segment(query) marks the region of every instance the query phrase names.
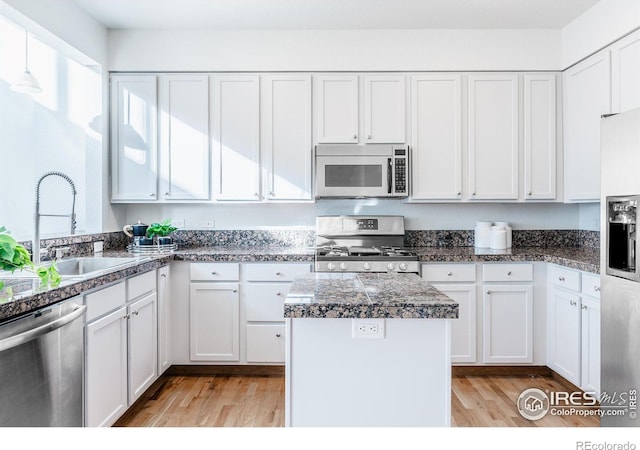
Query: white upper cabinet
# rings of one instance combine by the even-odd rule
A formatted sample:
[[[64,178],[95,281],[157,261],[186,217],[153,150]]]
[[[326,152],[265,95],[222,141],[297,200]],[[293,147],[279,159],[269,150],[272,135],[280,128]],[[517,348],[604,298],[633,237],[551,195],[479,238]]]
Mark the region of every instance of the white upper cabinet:
[[[210,196],[209,106],[209,81],[206,75],[167,75],[161,77],[159,94],[160,124],[161,196],[166,200],[208,200]]]
[[[317,117],[318,143],[357,143],[359,136],[359,114],[358,77],[353,75],[323,75],[316,77],[317,89]]]
[[[269,75],[262,78],[263,111],[261,117],[263,146],[262,150],[266,184],[265,193],[267,200],[312,200],[312,181],[311,93],[311,76],[306,74],[291,74],[289,75]]]
[[[317,143],[406,143],[406,92],[404,75],[337,75],[316,75]]]
[[[640,31],[637,31],[615,43],[611,47],[611,53],[612,95],[612,112],[617,113],[640,107]]]
[[[468,80],[468,136],[469,158],[469,198],[473,200],[518,200],[519,111],[518,104],[518,75],[500,74],[489,74],[487,75],[469,75]]]
[[[552,74],[537,74],[535,75],[524,75],[524,103],[523,107],[524,137],[524,198],[528,200],[556,199],[556,76]]]
[[[406,106],[405,87],[405,78],[402,74],[392,76],[364,76],[364,128],[365,134],[364,143],[404,143],[406,136],[405,113]]]
[[[411,139],[412,175],[412,200],[459,200],[462,194],[462,178],[461,113],[462,103],[460,75],[437,74],[413,76],[411,80],[411,99],[412,135]]]
[[[126,75],[113,75],[111,79],[111,119],[112,173],[112,201],[154,201],[158,199],[157,190],[158,166],[157,159],[157,81],[155,76]]]
[[[564,109],[564,190],[566,202],[589,201],[600,201],[600,129],[601,115],[610,113],[610,60],[608,51],[603,51],[594,55],[565,71],[563,75]]]
[[[226,200],[256,201],[261,199],[260,189],[259,124],[260,115],[259,104],[259,75],[219,75],[212,78],[214,96],[213,101],[213,135],[214,175],[215,185],[214,192],[217,199]]]

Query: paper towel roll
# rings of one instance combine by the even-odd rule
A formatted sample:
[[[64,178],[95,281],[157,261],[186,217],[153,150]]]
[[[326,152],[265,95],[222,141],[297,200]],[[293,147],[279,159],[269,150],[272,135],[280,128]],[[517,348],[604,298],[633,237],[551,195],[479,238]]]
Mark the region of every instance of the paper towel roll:
[[[505,229],[497,227],[493,227],[490,233],[490,249],[502,250],[507,248],[507,233]]]
[[[474,229],[474,242],[475,242],[474,246],[477,248],[489,248],[491,240],[491,226],[479,226]]]
[[[504,228],[507,233],[507,248],[511,248],[512,246],[512,228],[509,223],[510,222],[495,222],[495,226],[505,227]]]

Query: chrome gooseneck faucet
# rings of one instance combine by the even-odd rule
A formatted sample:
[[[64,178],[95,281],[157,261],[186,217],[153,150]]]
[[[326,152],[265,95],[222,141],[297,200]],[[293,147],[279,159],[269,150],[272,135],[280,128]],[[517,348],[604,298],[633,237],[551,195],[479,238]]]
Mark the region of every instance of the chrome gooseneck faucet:
[[[76,196],[77,192],[73,180],[67,175],[61,172],[55,171],[45,173],[41,176],[36,185],[36,197],[34,221],[34,237],[32,245],[32,259],[34,264],[40,264],[40,217],[70,217],[70,233],[71,235],[75,234],[76,225],[75,204]],[[40,214],[40,184],[48,176],[59,176],[68,182],[71,187],[73,197],[72,200],[72,208],[70,214]]]

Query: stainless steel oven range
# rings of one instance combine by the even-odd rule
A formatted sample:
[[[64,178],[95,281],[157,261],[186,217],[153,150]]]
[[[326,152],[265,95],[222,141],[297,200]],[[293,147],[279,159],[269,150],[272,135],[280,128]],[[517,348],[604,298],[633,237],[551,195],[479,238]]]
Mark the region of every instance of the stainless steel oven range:
[[[316,222],[315,272],[385,272],[420,273],[419,256],[410,249],[404,247],[404,238],[405,232],[403,216],[365,216],[342,215],[338,216],[318,216]]]

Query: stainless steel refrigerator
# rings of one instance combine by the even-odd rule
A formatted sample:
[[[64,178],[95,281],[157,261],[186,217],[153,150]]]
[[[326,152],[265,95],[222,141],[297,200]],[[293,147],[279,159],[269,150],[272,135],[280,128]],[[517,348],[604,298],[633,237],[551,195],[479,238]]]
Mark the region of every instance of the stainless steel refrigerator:
[[[636,229],[640,203],[640,108],[604,118],[601,124],[601,252],[600,258],[601,292],[601,406],[606,415],[601,418],[601,426],[640,426],[639,412],[636,399],[640,384],[640,257],[636,258],[637,243],[636,238]]]

